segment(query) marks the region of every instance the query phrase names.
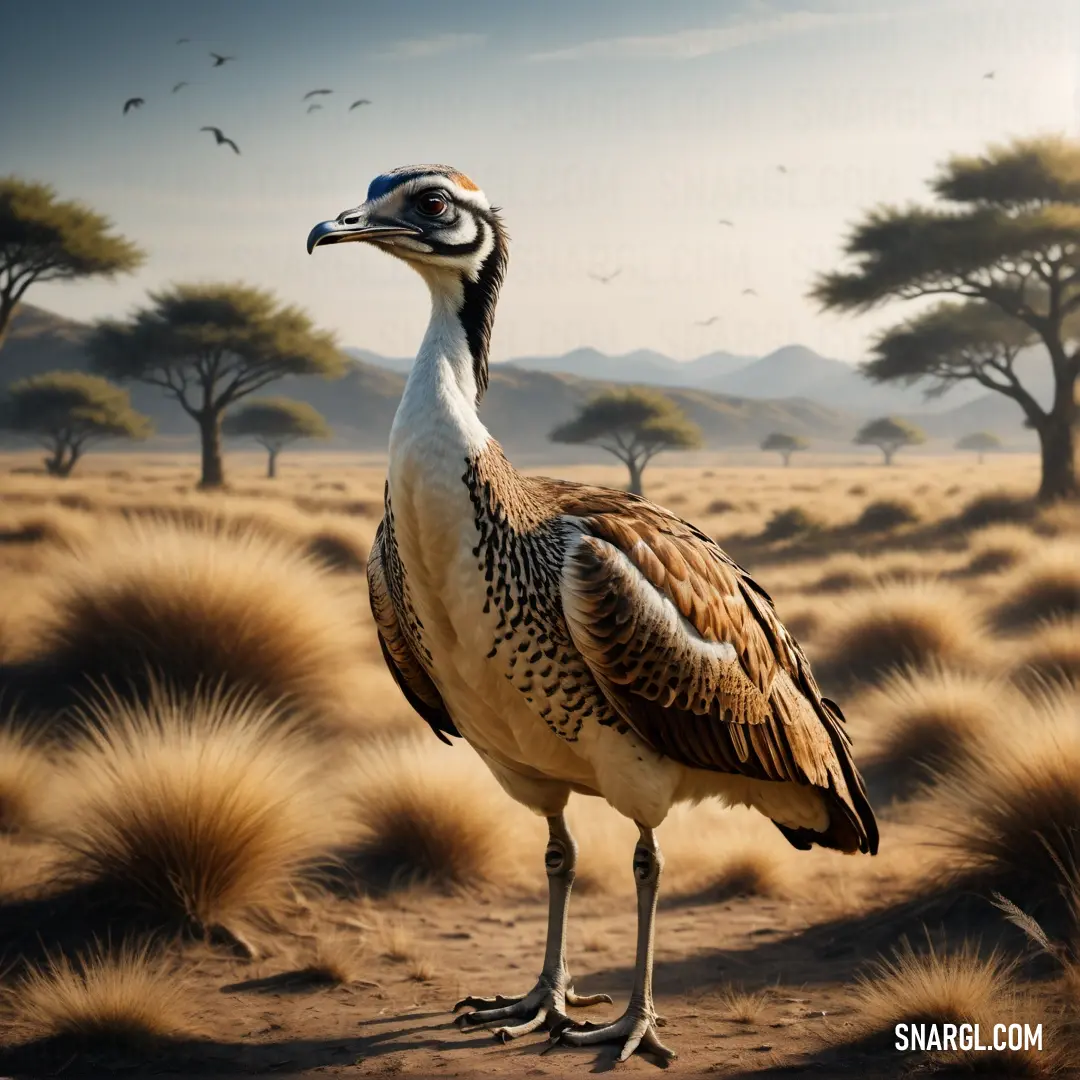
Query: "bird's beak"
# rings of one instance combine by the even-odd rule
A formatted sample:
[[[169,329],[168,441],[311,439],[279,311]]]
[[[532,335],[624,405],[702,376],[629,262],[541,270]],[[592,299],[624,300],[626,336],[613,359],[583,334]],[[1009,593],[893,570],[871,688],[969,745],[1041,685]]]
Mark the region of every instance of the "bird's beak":
[[[362,209],[345,211],[338,218],[321,222],[312,229],[307,238],[307,250],[310,255],[317,246],[350,242],[370,242],[402,237],[422,235],[420,230],[407,225],[378,223],[369,220]]]

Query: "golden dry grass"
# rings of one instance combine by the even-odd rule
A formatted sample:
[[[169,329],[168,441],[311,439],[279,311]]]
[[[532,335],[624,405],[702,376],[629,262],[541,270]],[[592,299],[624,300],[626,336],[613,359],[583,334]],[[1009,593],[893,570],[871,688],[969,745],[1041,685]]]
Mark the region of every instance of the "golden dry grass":
[[[973,534],[968,546],[970,557],[966,570],[973,575],[998,574],[1016,565],[1038,548],[1039,541],[1028,527],[1006,523],[990,526]]]
[[[317,937],[312,955],[308,964],[297,973],[297,977],[312,982],[333,985],[345,985],[358,982],[372,987],[378,984],[362,978],[361,974],[365,969],[366,950],[357,935],[337,933],[332,935],[321,935]]]
[[[718,1002],[721,1017],[731,1022],[747,1025],[757,1023],[762,1017],[769,1006],[773,991],[765,989],[754,992],[741,991],[729,986],[719,995]]]
[[[1011,993],[1014,965],[996,953],[984,958],[971,943],[965,943],[958,949],[941,953],[927,941],[927,951],[918,954],[906,939],[890,958],[882,958],[856,983],[859,1004],[858,1023],[866,1033],[890,1032],[896,1023],[963,1023],[991,1013],[994,1007],[1006,1001]]]
[[[144,947],[127,947],[113,954],[99,948],[73,960],[61,955],[50,958],[44,965],[28,969],[6,994],[16,1033],[24,1039],[66,1039],[78,1044],[110,1045],[122,1048],[149,1040],[191,1035],[191,1029],[182,978],[163,957]]]
[[[84,736],[75,746],[62,776],[66,798],[56,812],[55,835],[67,853],[67,873],[105,884],[118,903],[135,900],[166,921],[183,920],[204,931],[229,924],[252,909],[273,906],[302,869],[326,853],[336,839],[333,804],[328,792],[326,759],[313,753],[273,710],[236,695],[207,695],[190,699],[158,691],[146,707],[116,700],[94,707]]]
[[[995,1023],[1031,1020],[1014,982],[1015,964],[996,952],[984,957],[969,942],[951,951],[937,951],[929,943],[926,953],[916,953],[905,939],[890,959],[882,959],[857,982],[855,1029],[864,1041],[884,1047],[892,1045],[896,1024],[979,1025],[981,1042],[989,1042]],[[927,1051],[925,1057],[936,1071],[961,1071],[1013,1077],[1046,1077],[1060,1070],[1064,1057],[1053,1044],[1053,1029],[1044,1038],[1044,1053],[1033,1049],[983,1051],[959,1046]]]
[[[846,688],[879,681],[903,666],[969,668],[978,665],[980,642],[984,634],[979,614],[970,605],[963,594],[940,583],[904,583],[879,587],[852,595],[844,600],[821,637],[820,661],[816,666],[823,683]]]
[[[889,531],[900,527],[917,523],[921,516],[915,505],[909,500],[893,498],[876,500],[867,505],[853,524],[853,529],[858,532],[876,532]]]
[[[31,829],[39,823],[43,804],[48,794],[53,777],[53,765],[42,746],[40,738],[25,723],[20,725],[11,724],[0,729],[0,833],[19,833]]]
[[[506,809],[492,780],[478,773],[472,756],[461,753],[462,747],[447,748],[426,735],[398,742],[384,741],[365,745],[354,752],[354,766],[350,771],[350,791],[358,833],[349,860],[363,883],[379,891],[421,885],[450,889],[507,881],[518,865],[505,851],[509,838]]]
[[[419,957],[417,942],[409,930],[398,921],[384,920],[377,926],[376,935],[380,954],[384,959],[394,963],[415,962]]]
[[[1041,547],[1021,564],[1002,584],[1002,597],[993,614],[995,623],[1003,630],[1025,629],[1047,619],[1080,616],[1080,544],[1059,541],[1048,543],[1044,540]]]
[[[979,528],[1004,523],[1028,523],[1035,517],[1036,508],[1029,495],[1006,490],[992,490],[976,496],[965,503],[957,516],[958,524],[965,528]]]
[[[1020,700],[1007,685],[982,674],[935,668],[924,671],[901,671],[893,674],[858,700],[858,714],[865,737],[859,746],[871,787],[885,798],[912,796],[923,786],[950,780],[957,769],[976,757],[996,724],[1020,711]]]
[[[154,672],[160,681],[179,689],[218,686],[256,692],[268,701],[292,704],[322,719],[356,722],[360,693],[352,663],[369,645],[360,622],[364,596],[342,590],[341,584],[284,545],[253,534],[231,536],[139,523],[102,528],[92,547],[55,563],[45,590],[46,607],[37,625],[28,630],[35,642],[31,656],[42,671],[29,696],[47,701],[59,690],[85,693],[94,684],[146,696],[148,673]]]
[[[1040,684],[1064,684],[1080,687],[1080,618],[1053,620],[1038,626],[1023,638],[1009,642],[1003,653],[1008,656],[1011,676],[1020,686],[1029,687]]]
[[[441,746],[402,700],[377,651],[361,574],[381,504],[385,461],[297,456],[273,484],[255,476],[261,461],[235,467],[233,490],[211,496],[194,491],[191,461],[123,458],[123,471],[89,460],[87,474],[64,486],[32,475],[0,478],[0,665],[36,661],[63,686],[134,676],[144,706],[106,701],[97,709],[97,731],[80,738],[42,821],[64,840],[59,869],[49,848],[0,839],[0,893],[76,874],[105,881],[116,904],[138,898],[158,919],[287,935],[298,912],[314,920],[310,947],[268,938],[269,954],[304,963],[307,977],[327,984],[359,981],[377,964],[389,1006],[435,996],[418,985],[444,972],[442,905],[473,903],[471,897],[439,896],[477,887],[495,911],[521,910],[542,921],[546,824],[510,800],[467,745]],[[907,805],[882,817],[882,854],[874,860],[793,850],[769,821],[745,809],[676,807],[657,832],[666,860],[660,925],[716,900],[730,905],[736,921],[770,912],[789,930],[810,921],[854,918],[942,875],[920,878],[933,857],[982,895],[995,886],[1058,928],[1062,874],[1038,838],[1075,821],[1080,757],[1057,735],[1053,751],[1035,751],[1042,727],[1031,714],[1065,708],[1013,705],[1039,679],[1063,677],[1079,646],[1076,619],[1016,624],[1025,634],[996,639],[985,630],[997,608],[1020,597],[1045,548],[1075,546],[1080,517],[1059,507],[1037,510],[1010,494],[970,505],[988,492],[1032,489],[1033,461],[1004,461],[988,468],[914,457],[893,470],[808,456],[788,471],[731,453],[700,464],[650,468],[646,493],[718,537],[774,596],[786,623],[809,642],[817,674],[850,715],[860,764],[915,779]],[[580,847],[571,930],[587,946],[632,950],[634,826],[599,800],[573,796],[567,815]],[[797,503],[812,511],[814,527],[771,545],[759,539],[769,520]],[[733,993],[718,1017],[756,1023],[769,998]],[[619,467],[583,465],[554,470],[570,479],[620,486],[626,479]],[[233,711],[205,704],[215,680],[261,698]],[[323,862],[343,853],[371,897],[350,895]],[[145,664],[179,694],[161,716]],[[359,903],[366,923],[362,942],[328,928],[346,925]],[[282,693],[292,702],[264,721],[248,722]],[[322,739],[339,722],[364,739]]]
[[[1017,710],[1003,719],[1007,727],[986,741],[948,786],[942,785],[932,811],[940,820],[957,875],[985,890],[995,889],[1037,918],[1048,917],[1052,926],[1069,917],[1061,887],[1066,884],[1063,869],[1080,863],[1080,696],[1062,692],[1038,696],[1026,709]]]

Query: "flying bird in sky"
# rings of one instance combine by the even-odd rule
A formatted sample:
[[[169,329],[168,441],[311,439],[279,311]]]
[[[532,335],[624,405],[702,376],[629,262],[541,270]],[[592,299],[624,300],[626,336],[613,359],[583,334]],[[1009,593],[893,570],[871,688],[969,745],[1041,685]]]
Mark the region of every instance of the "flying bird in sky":
[[[785,174],[789,171],[785,165],[779,164],[781,165],[777,165],[777,171],[781,173]]]
[[[368,99],[358,99],[351,104],[349,108],[349,112],[359,106],[368,105],[373,103]]]
[[[186,43],[190,43],[190,38],[185,37],[177,38],[176,44],[178,45]]]
[[[983,79],[995,79],[996,71],[991,70],[983,75]]]
[[[314,111],[322,109],[324,107],[318,103],[314,103],[309,105],[307,111],[309,114]]]
[[[746,288],[742,290],[742,295],[748,295],[756,297],[758,295],[754,289],[750,288]]]
[[[188,81],[179,81],[172,89],[172,93],[176,93],[181,89],[189,85]]]
[[[202,131],[209,131],[213,133],[215,137],[217,146],[224,144],[231,147],[236,154],[240,155],[240,149],[234,141],[224,135],[220,128],[209,126],[205,126],[199,129]]]
[[[734,227],[734,223],[728,219],[719,219],[718,224],[729,227]]]
[[[620,268],[609,274],[605,275],[590,272],[589,276],[605,285],[615,278],[622,272]]]
[[[223,66],[226,63],[235,59],[233,56],[224,56],[210,51],[209,55],[213,58],[215,62],[212,66],[217,67]]]
[[[704,327],[708,327],[718,321],[719,316],[714,315],[705,320],[700,320],[696,321],[696,325]]]
[[[138,108],[144,105],[145,103],[144,99],[140,97],[132,97],[125,102],[123,108],[123,114],[127,114],[132,109]]]
[[[328,95],[333,93],[333,89],[316,89],[306,93],[303,97],[305,101],[315,96],[322,95]]]

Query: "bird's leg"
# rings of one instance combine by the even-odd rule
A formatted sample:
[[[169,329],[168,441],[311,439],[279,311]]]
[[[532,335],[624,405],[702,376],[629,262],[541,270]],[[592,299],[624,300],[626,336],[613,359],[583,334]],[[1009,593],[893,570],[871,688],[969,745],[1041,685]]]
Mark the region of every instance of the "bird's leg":
[[[496,1037],[507,1040],[545,1027],[554,1031],[572,1024],[565,1012],[567,1005],[583,1007],[612,1001],[607,995],[578,995],[573,987],[566,963],[566,931],[569,899],[575,875],[577,845],[567,827],[564,814],[548,817],[549,839],[545,855],[545,863],[549,884],[549,912],[544,964],[536,986],[527,994],[511,997],[498,996],[494,998],[467,997],[455,1005],[454,1011],[466,1007],[476,1010],[458,1017],[459,1026],[468,1027],[515,1019],[522,1020],[520,1024],[498,1027],[492,1031]]]
[[[663,858],[651,830],[639,824],[640,838],[635,848],[633,864],[637,892],[638,930],[634,986],[627,1008],[622,1017],[610,1023],[599,1025],[586,1024],[576,1028],[552,1031],[552,1041],[581,1046],[620,1040],[623,1044],[618,1060],[626,1061],[638,1047],[666,1059],[675,1058],[675,1053],[663,1045],[658,1036],[652,986],[652,974],[654,950],[654,929],[659,881],[663,866]]]

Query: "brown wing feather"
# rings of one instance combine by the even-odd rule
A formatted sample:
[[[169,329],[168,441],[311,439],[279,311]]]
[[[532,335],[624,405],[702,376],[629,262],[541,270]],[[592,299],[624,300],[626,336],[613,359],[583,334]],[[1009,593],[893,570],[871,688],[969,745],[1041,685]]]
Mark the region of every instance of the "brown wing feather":
[[[461,737],[447,711],[436,686],[420,663],[402,631],[386,574],[384,549],[385,537],[384,522],[379,523],[367,564],[367,574],[370,605],[378,633],[383,658],[395,681],[412,708],[426,721],[440,740],[451,745],[447,735]]]
[[[564,576],[564,608],[571,634],[606,696],[638,735],[659,751],[688,766],[821,789],[831,812],[827,834],[780,827],[796,847],[816,843],[848,850],[877,851],[877,826],[852,756],[840,709],[821,695],[802,650],[779,621],[769,596],[704,533],[653,505],[622,496],[614,506],[609,494],[580,489],[560,500],[564,512],[579,518],[584,534],[574,548]]]

